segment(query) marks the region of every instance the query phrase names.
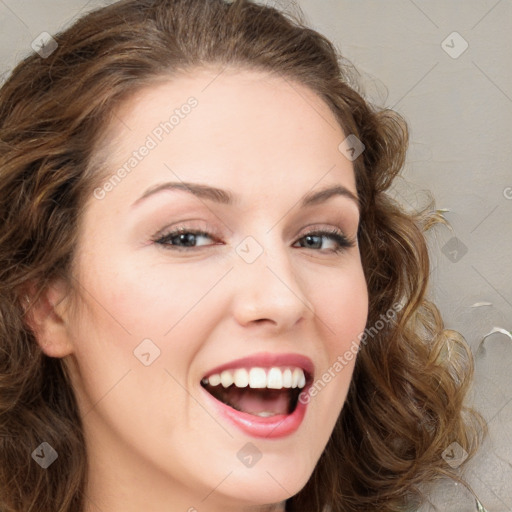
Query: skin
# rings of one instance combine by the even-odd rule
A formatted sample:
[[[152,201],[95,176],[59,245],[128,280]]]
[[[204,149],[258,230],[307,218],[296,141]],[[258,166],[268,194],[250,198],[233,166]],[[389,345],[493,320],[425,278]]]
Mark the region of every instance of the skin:
[[[87,511],[132,512],[143,510],[177,512],[283,511],[285,500],[300,491],[307,482],[327,442],[344,403],[354,367],[354,358],[310,401],[303,424],[293,435],[278,439],[251,438],[217,414],[201,395],[200,380],[209,369],[234,359],[261,352],[295,352],[312,358],[318,380],[365,328],[369,303],[358,245],[334,254],[335,241],[321,236],[309,247],[303,237],[315,229],[339,228],[348,238],[356,238],[359,218],[357,204],[343,195],[302,210],[297,205],[303,194],[337,183],[356,193],[353,165],[337,148],[346,137],[326,104],[307,87],[257,71],[201,69],[145,88],[121,106],[110,129],[103,165],[109,177],[142,145],[154,128],[193,95],[199,104],[120,182],[101,199],[91,196],[81,219],[73,280],[80,293],[79,298],[66,295],[64,283],[54,282],[34,312],[33,324],[45,354],[64,358],[76,393],[86,435],[90,479],[86,491]],[[162,191],[132,206],[145,190],[158,183],[181,180],[229,189],[239,197],[236,205],[217,204],[182,191]],[[156,233],[179,226],[211,232],[214,238],[197,237],[196,247],[182,252],[153,242]],[[144,339],[151,339],[161,353],[149,366],[143,365],[133,352]],[[264,252],[250,264],[234,250],[249,235]],[[253,467],[245,467],[236,454],[250,441],[263,455]]]

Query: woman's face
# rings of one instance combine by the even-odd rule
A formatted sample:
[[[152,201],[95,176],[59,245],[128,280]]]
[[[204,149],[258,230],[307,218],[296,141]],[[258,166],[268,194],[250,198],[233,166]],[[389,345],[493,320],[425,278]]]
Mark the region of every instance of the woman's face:
[[[325,447],[346,398],[355,360],[343,358],[365,327],[367,315],[367,291],[356,238],[359,220],[353,164],[337,147],[346,138],[329,109],[311,90],[290,81],[253,71],[198,71],[144,89],[117,111],[102,166],[109,175],[88,201],[82,220],[74,271],[83,299],[66,328],[72,350],[66,358],[83,419],[90,462],[89,510],[144,510],[189,511],[270,510],[253,506],[281,502],[304,487]],[[302,386],[302,372],[308,385],[317,380],[322,384],[289,415],[295,403],[289,384]],[[338,193],[321,195],[312,200],[311,195],[329,187],[338,187]]]

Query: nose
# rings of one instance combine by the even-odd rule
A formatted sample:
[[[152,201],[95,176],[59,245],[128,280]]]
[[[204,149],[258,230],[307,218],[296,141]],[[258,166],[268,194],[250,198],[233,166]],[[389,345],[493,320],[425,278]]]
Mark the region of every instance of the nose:
[[[313,305],[308,298],[307,284],[305,276],[300,273],[294,265],[292,251],[297,250],[274,241],[272,251],[253,240],[246,245],[240,244],[245,248],[249,247],[252,252],[256,251],[257,257],[250,263],[251,259],[244,258],[243,252],[238,253],[242,255],[236,260],[235,268],[236,291],[234,295],[233,314],[238,323],[243,326],[249,326],[253,324],[268,324],[274,333],[290,330],[298,323],[314,316],[314,310]]]

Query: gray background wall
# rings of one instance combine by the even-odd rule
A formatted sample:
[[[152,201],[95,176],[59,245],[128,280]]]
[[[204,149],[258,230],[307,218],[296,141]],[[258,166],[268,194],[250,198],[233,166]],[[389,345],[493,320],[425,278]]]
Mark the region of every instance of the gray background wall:
[[[483,413],[489,425],[490,435],[481,451],[465,471],[465,476],[489,512],[512,511],[512,340],[500,332],[484,338],[495,326],[512,331],[512,0],[473,0],[464,2],[396,0],[385,2],[378,0],[300,0],[297,4],[302,8],[310,24],[333,40],[341,51],[359,70],[369,98],[381,105],[396,109],[407,119],[411,130],[411,144],[403,177],[396,182],[392,194],[407,208],[423,204],[423,190],[430,190],[451,226],[436,228],[429,236],[432,255],[432,274],[431,296],[440,307],[447,327],[463,333],[476,355],[476,373],[474,389],[469,401]],[[53,34],[87,11],[112,2],[77,0],[0,0],[0,77],[8,73],[15,63],[29,51],[32,41],[42,32]],[[459,486],[447,482],[440,484],[432,494],[432,504],[423,509],[460,512],[476,510],[474,500]],[[268,4],[293,9],[293,2],[268,0]]]

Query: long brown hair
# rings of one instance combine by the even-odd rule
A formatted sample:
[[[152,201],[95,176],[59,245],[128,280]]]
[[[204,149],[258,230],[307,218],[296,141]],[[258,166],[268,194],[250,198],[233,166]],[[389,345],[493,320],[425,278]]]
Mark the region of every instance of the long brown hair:
[[[31,54],[16,67],[0,91],[0,509],[4,512],[46,511],[75,512],[84,511],[87,459],[82,426],[74,394],[60,359],[45,356],[25,320],[23,296],[29,290],[36,296],[56,277],[66,278],[73,289],[72,270],[78,225],[87,198],[106,177],[95,158],[102,138],[120,104],[140,89],[177,72],[205,66],[253,68],[311,87],[331,108],[345,134],[354,134],[366,148],[353,163],[361,206],[359,245],[370,298],[368,327],[373,326],[398,303],[401,309],[361,345],[346,402],[325,450],[304,489],[287,501],[287,511],[313,512],[395,511],[418,501],[423,484],[442,476],[459,476],[442,458],[442,452],[454,441],[472,456],[484,429],[481,418],[462,404],[474,371],[471,353],[460,334],[445,329],[437,308],[426,299],[429,274],[429,260],[424,230],[441,220],[430,205],[417,213],[407,213],[386,193],[404,163],[408,137],[406,122],[395,112],[370,105],[357,90],[354,72],[326,38],[306,26],[300,10],[291,14],[243,0],[124,0],[86,15],[54,38],[59,46],[49,55]],[[42,471],[29,455],[44,440],[60,454],[53,471]]]

